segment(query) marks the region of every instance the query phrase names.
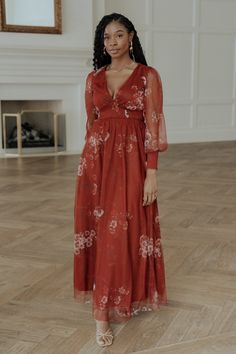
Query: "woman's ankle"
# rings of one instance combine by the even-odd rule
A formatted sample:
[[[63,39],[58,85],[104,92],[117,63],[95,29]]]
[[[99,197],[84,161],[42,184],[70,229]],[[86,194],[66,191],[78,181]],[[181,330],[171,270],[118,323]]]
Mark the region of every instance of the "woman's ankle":
[[[109,327],[109,321],[100,320],[96,320],[95,318],[97,328],[103,331],[107,330]]]

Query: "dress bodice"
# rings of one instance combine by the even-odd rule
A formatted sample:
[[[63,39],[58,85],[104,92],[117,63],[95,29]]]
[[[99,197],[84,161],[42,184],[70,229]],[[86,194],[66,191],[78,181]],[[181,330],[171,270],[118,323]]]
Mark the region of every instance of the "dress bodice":
[[[92,125],[94,120],[110,118],[137,119],[143,120],[145,124],[145,140],[144,147],[145,151],[150,157],[149,168],[157,168],[156,160],[158,151],[163,151],[167,149],[167,143],[165,122],[163,110],[163,94],[161,78],[158,72],[155,68],[138,63],[138,64],[130,75],[120,87],[114,98],[111,95],[107,86],[106,65],[95,71],[90,72],[87,77],[86,82],[85,98],[87,114],[86,131],[88,132]]]
[[[95,74],[93,80],[93,100],[96,110],[98,117],[103,118],[113,116],[121,116],[125,118],[136,118],[143,119],[144,99],[145,90],[144,81],[144,77],[140,76],[141,70],[139,63],[130,75],[121,86],[118,90],[114,98],[111,95],[108,89],[106,75],[105,71],[105,67],[101,68],[100,71]]]

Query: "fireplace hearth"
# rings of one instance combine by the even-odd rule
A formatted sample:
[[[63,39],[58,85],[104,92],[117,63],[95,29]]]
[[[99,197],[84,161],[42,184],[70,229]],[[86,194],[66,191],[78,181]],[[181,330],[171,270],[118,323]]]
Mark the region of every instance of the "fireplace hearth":
[[[58,112],[61,103],[53,101],[2,101],[2,134],[3,148],[6,154],[16,153],[19,155],[39,153],[57,153],[66,150],[65,137],[65,114]]]

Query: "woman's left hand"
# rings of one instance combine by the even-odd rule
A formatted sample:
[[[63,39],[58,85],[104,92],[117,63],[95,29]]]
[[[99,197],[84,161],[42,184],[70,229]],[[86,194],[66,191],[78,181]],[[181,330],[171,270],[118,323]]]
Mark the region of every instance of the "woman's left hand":
[[[143,202],[143,206],[151,204],[157,197],[157,169],[147,169],[146,177],[144,183],[144,191]]]

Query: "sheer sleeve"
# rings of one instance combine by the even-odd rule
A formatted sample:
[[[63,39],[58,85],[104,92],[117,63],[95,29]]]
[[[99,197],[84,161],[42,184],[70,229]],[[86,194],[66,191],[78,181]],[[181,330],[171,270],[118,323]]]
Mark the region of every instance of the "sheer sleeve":
[[[166,150],[168,146],[167,140],[165,120],[163,110],[163,92],[161,79],[159,74],[157,70],[149,66],[148,69],[146,79],[145,99],[144,108],[145,135],[145,140],[144,144],[145,152],[147,155],[147,168],[157,169],[158,165],[158,153]]]
[[[90,72],[87,76],[86,80],[85,91],[85,106],[87,115],[86,126],[86,134],[85,139],[87,139],[89,132],[89,131],[93,124],[93,122],[96,118],[96,109],[93,102],[93,84],[92,86],[93,80],[93,72]]]

